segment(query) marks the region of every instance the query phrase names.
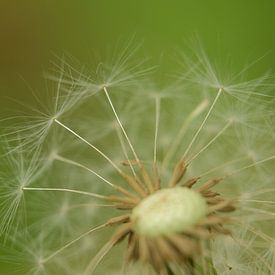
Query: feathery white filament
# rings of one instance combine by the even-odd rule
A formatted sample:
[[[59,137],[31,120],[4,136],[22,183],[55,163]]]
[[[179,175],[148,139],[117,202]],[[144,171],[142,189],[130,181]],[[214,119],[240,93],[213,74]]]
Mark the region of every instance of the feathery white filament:
[[[56,154],[55,159],[65,163],[71,164],[84,169],[90,172],[99,178],[112,187],[114,187],[114,184],[113,184],[109,181],[97,173],[93,170],[89,168],[84,165],[69,159],[63,157],[59,155],[57,155]]]
[[[122,173],[121,169],[119,169],[117,165],[105,154],[95,146],[82,137],[74,131],[67,126],[60,122],[59,120],[55,119],[54,121],[65,129],[70,132],[78,138],[88,145],[96,151],[110,163],[119,173]]]
[[[110,105],[112,110],[119,125],[126,139],[133,154],[138,164],[140,161],[138,157],[130,140],[120,120],[115,109],[108,92],[106,87],[104,85],[103,89]]]
[[[85,237],[95,231],[103,228],[106,227],[106,223],[93,228],[86,232],[81,235],[75,239],[69,242],[68,243],[57,250],[42,261],[44,263],[48,262],[50,260],[58,254],[60,253],[67,248],[81,239]]]
[[[154,163],[158,162],[157,161],[157,143],[159,127],[160,111],[160,104],[161,106],[160,98],[158,97],[156,97],[155,102],[155,128],[154,145]]]
[[[232,123],[232,121],[229,121],[213,138],[197,153],[192,157],[188,160],[188,164],[189,164],[194,160],[204,151],[220,136],[223,134]]]
[[[226,175],[226,177],[228,177],[236,174],[252,167],[254,167],[259,164],[267,162],[273,160],[275,160],[275,155],[274,155],[258,161],[246,166],[236,170],[231,173]]]
[[[103,199],[107,198],[105,196],[94,193],[82,191],[73,189],[63,188],[51,188],[33,187],[24,187],[21,189],[28,191],[50,191],[65,192],[74,193],[89,196],[97,198]]]
[[[186,155],[188,154],[190,150],[197,138],[204,126],[213,109],[216,104],[216,103],[222,92],[222,88],[220,88],[212,104],[203,121],[195,134],[186,150],[183,155],[182,158],[183,159],[185,159]]]
[[[136,177],[136,173],[132,164],[129,158],[125,145],[124,140],[122,136],[120,128],[119,129],[117,125],[116,129],[117,133],[122,149],[123,153],[127,160],[129,164],[131,170],[134,176]]]
[[[178,133],[173,142],[169,148],[165,156],[163,161],[162,168],[163,170],[166,169],[167,165],[171,160],[171,159],[175,153],[179,146],[191,122],[198,116],[203,112],[208,105],[208,100],[203,100],[203,101],[199,103],[199,105],[195,107],[193,111],[186,117]]]

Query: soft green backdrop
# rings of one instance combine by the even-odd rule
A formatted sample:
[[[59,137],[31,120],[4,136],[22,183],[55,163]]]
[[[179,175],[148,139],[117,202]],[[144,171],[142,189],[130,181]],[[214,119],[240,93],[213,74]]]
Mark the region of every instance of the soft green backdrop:
[[[260,57],[267,55],[253,68],[257,71],[275,69],[275,55],[274,51],[275,41],[275,0],[233,0],[229,1],[221,0],[211,0],[207,1],[199,0],[188,1],[184,0],[159,1],[155,0],[145,0],[135,1],[123,0],[109,1],[103,0],[57,1],[49,0],[45,1],[39,0],[10,1],[0,0],[0,82],[1,108],[8,105],[5,96],[15,97],[19,100],[27,100],[30,95],[30,87],[43,92],[44,83],[41,79],[42,72],[51,67],[50,61],[55,59],[55,55],[60,56],[64,53],[69,53],[82,63],[90,63],[90,54],[101,52],[134,35],[137,41],[143,41],[143,53],[151,57],[154,63],[158,63],[161,56],[173,56],[176,49],[187,43],[191,38],[198,37],[207,50],[220,61],[224,58],[231,60],[233,65],[237,68]],[[173,63],[167,62],[167,66],[173,67]]]
[[[275,0],[189,0],[172,0],[168,1],[158,0],[107,0],[0,0],[0,117],[12,114],[14,109],[20,108],[12,99],[27,103],[33,101],[32,88],[42,94],[46,91],[42,75],[45,70],[49,70],[52,66],[51,61],[64,54],[70,54],[89,68],[93,53],[101,53],[134,36],[136,42],[143,42],[142,55],[151,58],[151,63],[157,65],[161,63],[163,71],[172,72],[175,64],[173,60],[176,51],[191,41],[194,37],[198,38],[209,53],[211,59],[218,59],[221,64],[224,59],[225,72],[229,60],[234,69],[238,70],[244,65],[262,57],[260,61],[256,63],[251,73],[256,75],[260,72],[275,69]]]

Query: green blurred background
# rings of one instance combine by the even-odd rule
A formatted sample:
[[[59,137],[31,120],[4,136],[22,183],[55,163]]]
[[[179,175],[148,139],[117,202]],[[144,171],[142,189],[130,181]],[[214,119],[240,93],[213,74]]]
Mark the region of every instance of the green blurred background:
[[[51,66],[50,61],[63,54],[68,53],[84,64],[89,66],[91,53],[100,53],[107,48],[113,48],[117,43],[135,36],[135,41],[143,41],[143,54],[150,57],[152,63],[158,64],[159,60],[174,55],[174,52],[193,38],[197,36],[211,56],[221,60],[225,58],[230,60],[236,70],[247,63],[265,55],[262,60],[255,65],[254,70],[258,71],[275,70],[275,56],[274,52],[275,40],[275,0],[233,0],[229,1],[215,0],[204,1],[200,0],[187,1],[183,0],[172,1],[142,0],[137,1],[121,0],[112,1],[100,0],[59,1],[47,0],[24,0],[10,1],[0,0],[0,90],[1,98],[0,105],[1,109],[12,104],[5,96],[16,98],[20,101],[27,100],[31,97],[30,87],[38,90],[42,93],[45,88],[42,78],[43,71],[48,70]],[[169,60],[165,63],[164,70],[172,69],[175,64]]]
[[[74,0],[0,0],[0,117],[13,114],[14,109],[21,108],[11,98],[15,99],[21,102],[33,102],[32,88],[42,94],[46,92],[46,87],[43,77],[43,72],[49,70],[54,62],[65,53],[74,57],[81,63],[91,68],[97,64],[91,64],[93,54],[102,54],[107,49],[111,49],[135,36],[135,41],[144,43],[140,55],[150,57],[149,63],[162,66],[162,71],[169,73],[174,71],[176,51],[180,49],[185,50],[190,41],[195,37],[201,41],[203,46],[209,54],[211,60],[216,59],[225,66],[222,70],[227,71],[228,60],[231,64],[231,69],[238,71],[246,64],[263,57],[252,69],[251,74],[257,75],[266,71],[275,69],[275,0],[194,0],[190,1],[182,0],[141,0],[137,1],[125,0]]]

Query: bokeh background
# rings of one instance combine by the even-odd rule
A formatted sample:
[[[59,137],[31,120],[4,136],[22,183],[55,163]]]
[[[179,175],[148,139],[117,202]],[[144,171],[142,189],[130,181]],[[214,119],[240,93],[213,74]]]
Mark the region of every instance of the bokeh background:
[[[269,0],[172,0],[168,1],[158,0],[142,0],[136,1],[124,0],[18,0],[0,0],[0,118],[12,115],[16,109],[24,107],[14,101],[25,104],[33,101],[33,90],[42,95],[47,92],[43,72],[50,70],[54,62],[64,55],[71,56],[80,63],[89,68],[98,65],[93,63],[93,55],[99,55],[134,37],[134,41],[143,44],[139,54],[141,59],[145,56],[149,58],[149,65],[161,65],[161,70],[169,75],[175,71],[177,51],[188,51],[193,45],[192,40],[200,41],[212,61],[217,59],[220,64],[224,64],[225,72],[229,63],[231,71],[238,71],[249,63],[258,60],[249,72],[254,77],[266,71],[275,71],[275,0]]]
[[[20,101],[28,100],[31,96],[31,89],[37,90],[42,94],[46,84],[42,80],[43,72],[51,68],[51,61],[65,53],[72,56],[81,63],[89,66],[91,61],[90,56],[95,53],[101,53],[107,49],[111,49],[120,42],[134,36],[135,40],[143,43],[142,54],[148,56],[153,64],[163,63],[164,70],[168,71],[174,67],[173,58],[174,52],[187,44],[195,37],[199,39],[210,56],[222,60],[230,60],[231,66],[237,70],[247,63],[263,57],[253,68],[252,73],[275,69],[275,55],[274,51],[275,41],[275,0],[245,0],[241,1],[237,0],[226,1],[216,0],[195,0],[191,1],[181,0],[164,1],[160,0],[142,0],[138,1],[118,0],[82,0],[76,1],[68,0],[48,1],[38,0],[0,0],[0,93],[1,97],[0,108],[9,107],[14,103],[6,98],[16,98]]]

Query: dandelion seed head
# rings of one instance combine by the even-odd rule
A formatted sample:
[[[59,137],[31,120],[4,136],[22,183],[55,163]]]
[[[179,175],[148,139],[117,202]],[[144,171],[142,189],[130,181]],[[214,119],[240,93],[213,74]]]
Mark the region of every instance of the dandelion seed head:
[[[92,74],[82,66],[76,69],[62,59],[55,66],[56,74],[47,77],[53,81],[54,93],[47,106],[37,98],[39,108],[34,109],[35,116],[22,116],[23,124],[18,122],[8,127],[3,135],[8,141],[6,158],[12,172],[8,177],[1,175],[0,202],[1,232],[14,231],[14,236],[4,247],[16,247],[11,253],[21,259],[20,268],[27,274],[90,274],[110,271],[119,273],[123,249],[125,270],[137,274],[190,274],[254,274],[262,269],[267,274],[274,269],[273,237],[274,199],[274,103],[272,79],[268,75],[255,79],[243,80],[244,71],[230,75],[224,75],[212,64],[204,51],[199,51],[194,57],[186,56],[184,61],[190,69],[176,81],[164,88],[143,79],[149,70],[143,68],[143,62],[131,62],[137,49],[127,44],[126,49],[118,50],[109,62],[100,62]],[[23,223],[18,224],[20,213],[25,213]],[[30,231],[27,235],[19,234],[26,228]],[[98,266],[106,259],[106,266]]]
[[[180,232],[184,231],[185,229],[189,229],[201,219],[207,216],[207,204],[199,194],[187,188],[176,188],[174,189],[163,189],[155,193],[144,200],[134,209],[131,218],[134,224],[134,229],[139,234],[152,237],[152,236],[156,236]]]

